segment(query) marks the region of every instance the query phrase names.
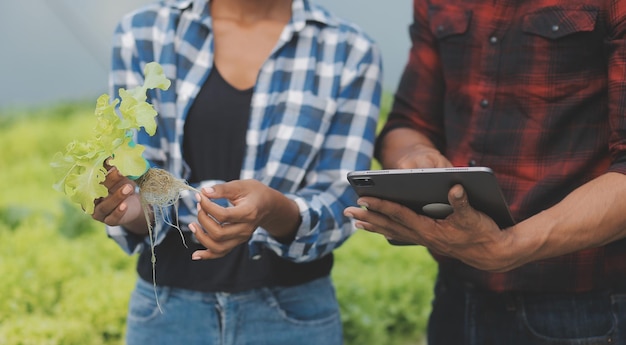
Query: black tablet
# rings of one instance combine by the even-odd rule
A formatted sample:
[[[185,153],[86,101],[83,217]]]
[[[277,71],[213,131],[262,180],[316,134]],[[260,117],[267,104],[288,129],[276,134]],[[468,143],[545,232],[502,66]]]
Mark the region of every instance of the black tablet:
[[[515,224],[507,203],[502,193],[495,176],[490,168],[484,167],[458,167],[453,168],[405,169],[372,170],[348,172],[347,178],[351,185],[359,196],[372,196],[396,202],[408,207],[419,214],[442,219],[446,217],[453,211],[448,201],[448,193],[451,187],[457,184],[461,184],[466,192],[471,206],[489,216],[502,228],[506,228]]]

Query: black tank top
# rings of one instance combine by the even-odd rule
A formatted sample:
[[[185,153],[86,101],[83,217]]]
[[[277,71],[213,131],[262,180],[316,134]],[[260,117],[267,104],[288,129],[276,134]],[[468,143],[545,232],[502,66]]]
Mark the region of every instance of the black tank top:
[[[185,233],[185,241],[189,248],[185,248],[178,232],[174,230],[169,232],[164,241],[155,248],[156,264],[156,283],[161,286],[169,286],[207,292],[235,292],[270,286],[290,286],[304,283],[329,274],[333,263],[332,254],[315,261],[297,264],[283,259],[270,250],[264,249],[260,259],[254,260],[250,258],[247,243],[240,245],[224,257],[218,259],[202,261],[191,261],[191,255],[194,251],[203,247],[191,240],[192,233]],[[245,153],[245,137],[249,119],[252,89],[240,90],[233,87],[214,68],[200,91],[190,109],[184,124],[183,156],[191,169],[190,183],[213,179],[228,181],[238,179]],[[144,280],[152,282],[151,250],[144,250],[138,257],[137,272]]]

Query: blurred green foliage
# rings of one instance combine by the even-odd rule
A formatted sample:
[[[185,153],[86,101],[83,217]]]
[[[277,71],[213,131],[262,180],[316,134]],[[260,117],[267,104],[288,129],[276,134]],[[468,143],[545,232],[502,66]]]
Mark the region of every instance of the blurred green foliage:
[[[122,344],[128,298],[135,282],[134,257],[127,256],[105,235],[102,225],[93,220],[51,187],[54,180],[49,164],[55,152],[60,151],[73,139],[82,139],[89,135],[94,124],[93,105],[85,102],[26,110],[0,110],[0,179],[3,187],[0,195],[0,345],[60,344],[73,345]],[[428,253],[422,247],[392,247],[379,235],[359,231],[337,251],[333,275],[344,320],[346,344],[419,344],[423,336],[432,297],[432,285],[436,268]],[[386,113],[391,97],[385,96],[381,113]]]

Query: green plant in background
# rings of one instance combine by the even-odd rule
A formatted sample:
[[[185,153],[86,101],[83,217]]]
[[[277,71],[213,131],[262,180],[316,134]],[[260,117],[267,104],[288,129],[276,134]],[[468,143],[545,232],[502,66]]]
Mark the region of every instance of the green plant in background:
[[[108,243],[101,232],[91,231],[80,238],[69,239],[56,232],[56,225],[44,217],[33,216],[27,219],[13,231],[9,231],[0,223],[0,273],[2,280],[0,291],[0,344],[121,344],[128,293],[132,287],[134,275],[132,265],[128,258],[121,256],[118,249]]]
[[[332,273],[341,309],[345,336],[348,344],[417,344],[424,334],[432,297],[432,284],[436,271],[432,260],[424,248],[411,246],[393,247],[380,235],[359,231],[341,247],[336,252],[336,262]]]
[[[133,259],[125,255],[107,238],[100,225],[84,214],[82,210],[51,189],[53,177],[49,168],[49,159],[74,135],[88,137],[93,126],[93,116],[89,116],[90,104],[62,105],[46,114],[40,110],[0,113],[0,145],[0,179],[5,182],[0,195],[0,345],[35,344],[122,344],[127,300],[135,278]]]
[[[92,220],[76,204],[67,202],[64,196],[50,189],[54,178],[49,169],[49,161],[56,151],[63,150],[68,140],[77,135],[87,141],[95,124],[92,105],[87,102],[64,104],[52,109],[0,111],[0,180],[4,181],[0,199],[0,320],[0,345],[58,344],[69,345],[122,345],[128,299],[136,278],[134,267],[136,258],[127,256],[106,236],[102,225]],[[333,274],[343,318],[346,345],[392,344],[417,345],[423,336],[432,294],[432,284],[436,268],[428,253],[422,247],[392,247],[381,236],[360,231],[337,250]],[[388,96],[383,102],[383,114],[389,102]]]

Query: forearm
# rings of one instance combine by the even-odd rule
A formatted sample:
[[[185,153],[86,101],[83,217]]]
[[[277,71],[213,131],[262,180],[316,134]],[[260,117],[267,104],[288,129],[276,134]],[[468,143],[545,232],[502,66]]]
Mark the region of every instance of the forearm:
[[[149,234],[148,223],[148,220],[153,227],[154,222],[154,218],[153,213],[150,206],[147,210],[148,214],[144,215],[142,211],[142,216],[136,218],[123,226],[126,230],[136,235],[144,236]]]
[[[604,245],[613,241],[626,237],[626,175],[615,173],[607,173],[578,188],[556,205],[530,218],[507,230],[511,232],[510,240],[508,244],[512,268],[531,262]]]
[[[355,204],[354,194],[346,183],[339,181],[328,188],[322,188],[327,191],[317,195],[308,193],[315,189],[316,185],[307,190],[303,190],[297,194],[289,195],[289,199],[293,201],[298,208],[299,223],[290,240],[277,238],[275,234],[271,234],[272,229],[262,229],[265,231],[254,231],[251,243],[251,253],[257,253],[261,247],[269,248],[284,259],[296,262],[307,262],[318,259],[328,254],[341,245],[355,230],[349,218],[342,214],[346,206]],[[286,225],[287,215],[284,211],[281,219]]]

